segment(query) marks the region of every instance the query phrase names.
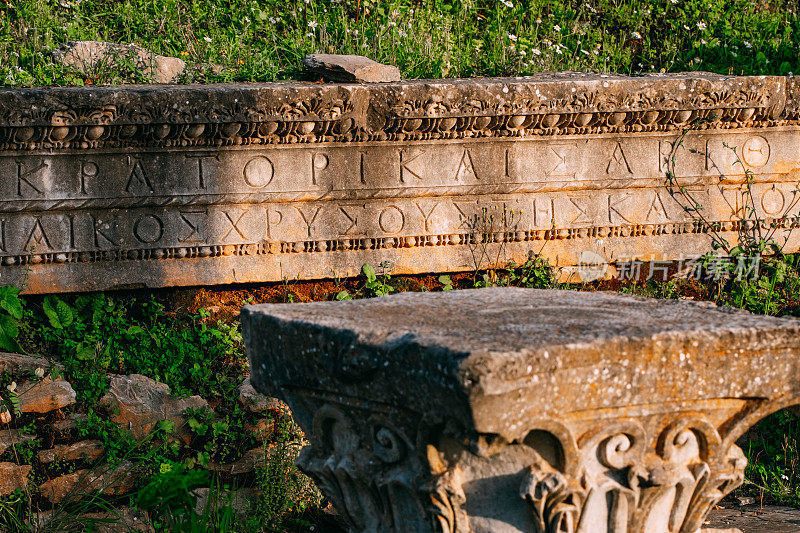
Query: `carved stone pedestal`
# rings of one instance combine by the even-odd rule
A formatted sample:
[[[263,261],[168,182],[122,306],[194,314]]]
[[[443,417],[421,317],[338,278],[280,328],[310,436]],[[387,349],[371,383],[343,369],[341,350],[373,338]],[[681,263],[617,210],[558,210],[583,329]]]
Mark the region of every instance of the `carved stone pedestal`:
[[[361,301],[247,307],[242,316],[254,387],[285,399],[312,443],[303,450],[299,464],[313,478],[355,532],[400,532],[697,533],[712,505],[742,482],[746,459],[734,442],[749,426],[773,411],[800,402],[800,321],[752,315],[697,302],[648,300],[614,294],[516,289],[485,289],[442,293],[406,294]]]

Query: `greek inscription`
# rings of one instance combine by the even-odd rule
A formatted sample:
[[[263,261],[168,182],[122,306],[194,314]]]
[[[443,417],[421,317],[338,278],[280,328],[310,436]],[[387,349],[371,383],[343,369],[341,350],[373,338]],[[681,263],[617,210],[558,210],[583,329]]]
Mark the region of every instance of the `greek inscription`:
[[[657,221],[664,221],[669,220],[669,217],[662,199],[660,193],[656,192],[651,202],[645,218],[646,221],[650,221],[654,216]]]
[[[758,168],[767,164],[770,154],[770,147],[768,142],[764,137],[758,136],[754,136],[747,139],[742,146],[742,157],[745,163],[752,168]]]
[[[207,217],[207,210],[200,211],[179,211],[179,218],[188,226],[186,234],[179,238],[179,242],[184,243],[199,243],[205,240],[200,230],[201,225]]]
[[[307,227],[307,236],[310,238],[312,234],[313,225],[322,208],[321,206],[318,206],[312,215],[306,215],[300,207],[296,207],[300,215]]]
[[[87,178],[94,178],[98,176],[99,170],[99,166],[94,161],[85,160],[81,161],[80,172],[80,190],[81,194],[87,194],[86,185],[87,187]]]
[[[140,159],[129,156],[127,158],[127,164],[132,166],[127,184],[126,183],[125,191],[131,193],[131,187],[134,186],[140,190],[145,186],[150,193],[154,192],[153,186],[145,171]]]
[[[274,175],[274,166],[270,159],[264,156],[257,156],[247,162],[243,170],[244,181],[250,186],[254,188],[264,188],[272,182]]]
[[[358,222],[358,214],[352,215],[342,206],[339,206],[339,209],[346,218],[349,225],[341,234],[349,234],[357,226]]]
[[[624,204],[629,200],[631,195],[628,193],[622,193],[624,194],[616,195],[608,194],[608,223],[615,224],[622,222],[632,222],[621,212],[622,204]],[[618,220],[614,218],[618,216]]]
[[[52,250],[52,246],[39,217],[34,217],[34,223],[23,247],[26,250],[37,250],[36,246],[43,244],[48,250]]]
[[[2,219],[0,222],[0,251],[7,252],[6,245],[6,220]]]
[[[404,214],[400,208],[394,205],[392,205],[383,209],[380,213],[378,219],[379,226],[382,231],[388,234],[395,234],[400,232],[404,228],[405,220]]]
[[[471,154],[466,148],[462,155],[456,172],[455,181],[460,182],[464,181],[468,178],[471,180],[478,180],[477,174],[476,174]]]
[[[534,225],[538,227],[555,227],[555,211],[554,200],[547,198],[534,198],[533,205]]]
[[[329,163],[329,159],[327,155],[323,153],[313,153],[311,159],[312,184],[317,185],[317,175],[319,171],[326,169]]]
[[[158,241],[163,237],[164,231],[164,225],[160,218],[153,214],[143,214],[133,223],[133,233],[135,238],[140,242],[144,244],[152,244]]]
[[[71,215],[67,215],[68,222],[69,226],[69,248],[75,250],[75,225],[74,221],[75,215],[69,214]]]
[[[231,227],[228,231],[222,238],[222,240],[225,240],[235,232],[238,234],[241,239],[246,239],[245,235],[239,227],[242,219],[246,214],[249,210],[244,209],[238,216],[235,221],[229,212],[223,210],[223,213],[230,224]]]
[[[574,177],[575,173],[569,173],[567,166],[567,158],[569,149],[576,147],[576,144],[572,143],[552,146],[549,146],[548,156],[551,162],[548,166],[550,166],[549,170],[545,171],[545,177],[560,176],[569,176]]]
[[[23,161],[17,161],[17,193],[21,198],[23,195],[23,184],[32,189],[38,194],[42,194],[42,190],[35,186],[28,178],[32,176],[35,173],[47,167],[47,164],[43,161],[34,169],[23,171]]]
[[[431,206],[427,213],[425,211],[419,203],[415,201],[415,204],[423,217],[425,227],[425,231],[430,231],[429,225],[431,221],[431,217],[436,208],[439,205],[437,201]]]
[[[606,167],[606,174],[611,174],[613,169],[614,173],[622,169],[629,174],[633,174],[631,168],[620,141],[617,141],[616,146]]]
[[[406,176],[409,175],[421,181],[421,176],[417,173],[408,168],[408,164],[412,162],[420,156],[418,154],[408,159],[405,158],[404,151],[401,150],[399,154],[400,160],[400,183],[406,183]]]
[[[272,227],[280,225],[283,220],[283,213],[278,209],[274,207],[266,207],[265,210],[266,239],[272,239],[271,231]],[[277,219],[273,219],[273,215],[277,215]]]
[[[100,240],[101,238],[112,246],[118,246],[119,243],[116,241],[117,217],[114,215],[112,223],[105,222],[101,219],[98,219],[91,215],[90,216],[92,220],[92,225],[94,233],[94,245],[99,248],[101,245]]]
[[[578,197],[569,197],[568,199],[573,207],[577,209],[578,213],[571,219],[570,224],[579,223],[590,223],[591,219],[589,218],[588,213],[587,199]]]
[[[199,153],[197,154],[186,154],[186,159],[196,159],[198,163],[198,188],[202,190],[206,189],[206,170],[204,167],[204,161],[207,159],[212,159],[219,161],[219,154],[203,153]]]
[[[783,192],[773,186],[773,187],[765,191],[762,196],[760,204],[765,214],[772,216],[782,215],[783,213],[786,202],[786,198]]]

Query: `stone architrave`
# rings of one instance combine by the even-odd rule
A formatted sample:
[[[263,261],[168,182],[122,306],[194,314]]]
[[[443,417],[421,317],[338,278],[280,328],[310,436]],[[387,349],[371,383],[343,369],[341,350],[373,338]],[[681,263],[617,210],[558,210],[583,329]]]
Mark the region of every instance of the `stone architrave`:
[[[800,321],[755,315],[699,302],[646,299],[610,293],[497,288],[433,293],[407,293],[369,300],[244,307],[241,320],[255,389],[285,399],[310,441],[298,461],[348,522],[350,531],[481,533],[698,533],[713,505],[742,482],[746,459],[734,441],[759,419],[783,407],[800,403]]]
[[[363,264],[389,263],[396,274],[471,270],[524,262],[535,253],[561,268],[596,263],[602,272],[610,262],[691,258],[710,251],[713,233],[735,242],[744,212],[760,220],[766,233],[775,228],[787,251],[800,250],[800,240],[792,233],[799,208],[795,191],[800,175],[800,91],[794,77],[733,77],[694,73],[634,77],[579,74],[545,75],[530,78],[406,81],[367,85],[298,83],[188,86],[2,89],[0,100],[0,283],[23,284],[31,293],[306,279],[358,275]]]

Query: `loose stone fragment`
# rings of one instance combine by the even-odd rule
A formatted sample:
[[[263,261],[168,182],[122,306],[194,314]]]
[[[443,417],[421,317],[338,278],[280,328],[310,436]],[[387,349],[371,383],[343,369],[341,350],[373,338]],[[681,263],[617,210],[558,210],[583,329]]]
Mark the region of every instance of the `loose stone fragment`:
[[[98,533],[138,532],[143,533],[156,533],[146,512],[128,507],[120,507],[107,512],[81,514],[76,516],[62,510],[53,510],[41,511],[34,513],[33,520],[38,528],[55,533],[73,533],[81,531],[90,531]]]
[[[113,412],[111,419],[132,432],[138,441],[150,434],[158,422],[165,420],[173,422],[178,435],[187,442],[190,437],[189,429],[185,427],[184,411],[190,408],[199,409],[208,407],[208,403],[198,395],[177,399],[171,396],[169,386],[139,374],[111,376],[109,390],[100,400],[100,405]]]
[[[56,461],[64,461],[87,460],[92,461],[97,459],[103,455],[105,451],[101,441],[97,440],[86,440],[74,443],[59,445],[47,450],[40,450],[37,454],[38,458],[41,463],[50,463]]]
[[[68,382],[64,380],[60,380],[54,381],[49,377],[37,382],[25,382],[18,388],[17,393],[20,404],[20,411],[23,413],[47,413],[76,403],[76,393]]]
[[[257,392],[253,387],[250,381],[250,377],[248,374],[243,380],[239,387],[239,400],[241,404],[247,408],[250,412],[262,414],[271,411],[278,412],[289,413],[288,407],[281,401],[276,398],[268,397]]]
[[[764,416],[786,406],[800,404],[800,320],[761,316],[699,302],[659,300],[596,292],[496,288],[429,293],[407,293],[366,300],[244,307],[241,319],[255,389],[285,399],[310,442],[297,461],[333,503],[351,531],[428,532],[444,530],[453,533],[517,533],[521,531],[556,531],[568,523],[583,530],[640,533],[651,531],[700,531],[709,509],[743,481],[746,458],[734,441]]]
[[[4,453],[7,449],[13,445],[23,443],[35,439],[35,437],[25,433],[21,433],[17,430],[13,429],[7,430],[0,430],[0,454]]]
[[[66,66],[74,68],[86,76],[92,77],[110,69],[133,62],[142,74],[156,83],[175,83],[186,67],[186,63],[178,58],[158,55],[142,47],[97,41],[72,41],[67,43],[53,52],[54,57]]]
[[[225,473],[235,475],[252,472],[255,468],[264,464],[266,460],[265,448],[259,447],[248,451],[239,459],[233,463],[229,464],[211,465],[208,467],[211,470]]]
[[[209,511],[214,514],[226,506],[230,506],[239,519],[245,521],[251,512],[255,511],[258,498],[258,493],[253,489],[247,488],[229,491],[224,491],[216,490],[213,492],[208,488],[199,488],[192,492],[197,497],[195,511],[198,515],[203,516],[208,515]]]
[[[23,354],[10,353],[0,352],[0,374],[7,373],[16,379],[32,377],[39,368],[43,369],[47,374],[53,367],[62,372],[63,368],[60,364],[54,363],[47,359],[42,357],[36,357]]]
[[[327,81],[367,83],[374,82],[392,82],[399,81],[401,77],[399,69],[394,66],[382,64],[364,56],[354,55],[312,54],[304,57],[303,62],[306,67],[313,72],[323,76]]]
[[[136,483],[142,477],[142,471],[129,461],[124,461],[115,466],[107,465],[91,469],[81,469],[69,474],[52,479],[38,486],[42,495],[52,503],[58,503],[68,497],[77,499],[84,495],[94,492],[101,491],[106,494],[113,495],[127,494],[132,491]]]
[[[0,462],[0,496],[4,496],[10,494],[16,490],[23,490],[27,487],[28,479],[27,477],[32,467],[29,465],[19,465],[9,462]]]
[[[79,413],[72,413],[67,418],[53,422],[51,425],[52,430],[60,436],[66,436],[74,429],[78,426],[78,423],[87,419],[86,415]]]

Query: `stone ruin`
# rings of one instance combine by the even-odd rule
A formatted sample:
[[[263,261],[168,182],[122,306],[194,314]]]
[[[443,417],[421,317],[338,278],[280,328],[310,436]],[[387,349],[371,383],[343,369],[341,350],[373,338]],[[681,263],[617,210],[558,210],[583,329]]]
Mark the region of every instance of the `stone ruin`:
[[[792,76],[729,77],[699,73],[632,77],[570,73],[529,78],[417,81],[359,85],[296,83],[245,85],[19,89],[0,91],[0,281],[22,285],[31,293],[326,278],[357,275],[362,264],[390,262],[394,274],[465,271],[524,262],[534,253],[565,269],[586,262],[604,265],[621,261],[675,259],[709,251],[711,226],[734,241],[747,208],[742,190],[752,175],[752,203],[760,224],[793,228],[799,175],[800,87]],[[689,195],[670,195],[668,177]],[[800,250],[792,234],[784,250]]]
[[[369,300],[246,307],[241,318],[255,389],[285,399],[310,441],[298,461],[339,511],[351,532],[461,533],[699,533],[711,507],[743,481],[746,459],[735,441],[758,420],[779,409],[800,403],[800,321],[756,315],[707,303],[673,300],[659,301],[608,293],[495,288],[432,293],[406,293]]]

